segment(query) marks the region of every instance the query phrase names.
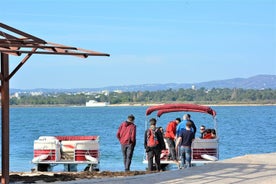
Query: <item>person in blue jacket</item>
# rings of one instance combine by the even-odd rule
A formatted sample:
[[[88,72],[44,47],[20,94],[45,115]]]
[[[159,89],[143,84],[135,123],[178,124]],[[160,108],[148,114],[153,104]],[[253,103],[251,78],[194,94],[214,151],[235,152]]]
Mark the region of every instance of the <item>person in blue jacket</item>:
[[[191,115],[189,114],[184,114],[183,119],[183,121],[182,122],[178,124],[176,131],[177,138],[178,137],[179,137],[181,132],[184,130],[186,130],[186,125],[187,121],[190,121],[191,123],[191,130],[194,134],[195,135],[196,135],[196,131],[197,129],[194,123],[191,119]]]

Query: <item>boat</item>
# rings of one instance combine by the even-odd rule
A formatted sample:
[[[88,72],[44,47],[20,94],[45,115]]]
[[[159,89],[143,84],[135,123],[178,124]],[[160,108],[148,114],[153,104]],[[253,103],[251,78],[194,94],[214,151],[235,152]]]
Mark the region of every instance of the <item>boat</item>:
[[[35,171],[52,171],[53,167],[59,164],[64,164],[64,171],[77,171],[77,164],[87,164],[86,170],[92,171],[94,170],[99,171],[100,155],[99,140],[99,136],[41,136],[36,140],[34,142],[34,157],[31,162],[36,165]]]
[[[86,107],[105,107],[111,104],[108,102],[98,102],[94,100],[88,100],[90,101],[86,102]]]
[[[187,112],[203,113],[211,116],[213,121],[213,128],[216,132],[216,138],[212,139],[203,139],[196,137],[192,144],[192,151],[191,155],[192,159],[191,162],[193,166],[200,165],[219,160],[219,139],[217,126],[216,115],[216,111],[210,107],[201,105],[193,104],[164,104],[162,105],[158,105],[149,107],[146,111],[146,115],[145,128],[148,129],[149,125],[149,119],[153,117],[157,118],[157,127],[161,126],[166,127],[168,123],[162,124],[161,116],[168,113]],[[168,155],[169,151],[166,145],[166,149],[162,151],[160,161],[161,159],[161,166],[163,170],[170,164],[175,164],[179,165],[180,161],[178,162],[168,160]],[[146,164],[148,163],[146,151],[144,151],[144,156],[143,163]],[[156,116],[152,115],[153,112],[156,112]]]

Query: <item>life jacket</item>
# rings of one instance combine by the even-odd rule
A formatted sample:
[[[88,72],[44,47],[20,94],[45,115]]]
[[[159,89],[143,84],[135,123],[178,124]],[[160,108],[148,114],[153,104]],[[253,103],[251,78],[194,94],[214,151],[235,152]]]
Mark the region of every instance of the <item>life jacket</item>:
[[[157,127],[155,130],[149,129],[148,128],[147,135],[147,146],[150,147],[155,147],[159,144],[158,139],[156,135],[157,130],[158,131]]]
[[[203,139],[212,139],[212,137],[211,133],[207,133],[203,135]]]

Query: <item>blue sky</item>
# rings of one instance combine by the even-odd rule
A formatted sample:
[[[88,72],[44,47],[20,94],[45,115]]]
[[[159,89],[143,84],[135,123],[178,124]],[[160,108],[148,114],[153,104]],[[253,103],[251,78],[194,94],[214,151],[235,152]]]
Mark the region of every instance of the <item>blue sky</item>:
[[[272,0],[186,0],[163,1],[143,0],[139,1],[87,0],[33,0],[16,0],[1,2],[0,21],[11,26],[41,38],[47,41],[108,53],[111,57],[91,57],[84,59],[68,56],[54,56],[36,55],[31,57],[21,70],[12,78],[10,87],[23,89],[40,88],[89,88],[119,85],[162,83],[192,83],[241,77],[248,77],[260,74],[276,74],[276,1]],[[23,57],[10,56],[10,71],[16,66]]]

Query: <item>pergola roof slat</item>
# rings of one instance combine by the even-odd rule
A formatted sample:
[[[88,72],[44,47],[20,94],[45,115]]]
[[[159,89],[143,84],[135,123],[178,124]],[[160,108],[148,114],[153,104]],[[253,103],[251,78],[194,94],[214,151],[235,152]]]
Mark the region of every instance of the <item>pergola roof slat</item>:
[[[10,155],[9,126],[9,81],[15,74],[33,54],[61,55],[68,55],[86,58],[89,56],[109,56],[109,54],[105,53],[96,52],[91,50],[87,50],[75,47],[58,44],[44,41],[44,40],[14,28],[0,22],[0,60],[1,58],[0,68],[1,74],[0,72],[1,87],[0,85],[1,99],[2,123],[1,133],[2,131],[2,155],[1,184],[9,184],[9,153]],[[11,73],[9,73],[9,55],[14,55],[19,56],[22,54],[26,54],[22,61],[17,65]]]
[[[17,38],[7,33],[0,31],[0,35],[1,35],[6,38],[9,39],[17,39]]]
[[[39,38],[29,34],[21,31],[12,27],[9,26],[0,22],[0,27],[1,27],[15,33],[20,35],[31,39],[37,42],[45,44],[46,42],[43,40]]]
[[[45,45],[29,44],[23,44],[13,43],[8,45],[10,46],[8,47],[12,47],[27,48],[31,48],[35,47],[43,49],[48,49],[55,48],[66,49],[77,50],[77,48],[75,47],[57,46]],[[7,47],[7,44],[4,44],[0,43],[0,48],[3,47]]]
[[[86,58],[89,56],[109,56],[109,54],[97,52],[95,51],[69,46],[64,45],[51,42],[47,42],[42,39],[39,38],[11,27],[2,23],[0,23],[0,29],[1,27],[9,31],[24,37],[17,37],[3,31],[0,31],[0,38],[1,36],[5,39],[0,39],[0,52],[6,53],[7,54],[11,54],[19,56],[22,54],[47,54],[54,55],[52,54],[61,55],[65,55],[80,56]],[[33,50],[26,50],[29,48],[36,48],[40,50],[31,51]],[[41,51],[41,49],[45,50],[47,51]]]
[[[29,54],[27,53],[34,54],[41,54],[58,55],[70,55],[77,56],[82,55],[86,56],[85,59],[88,56],[109,56],[109,54],[93,52],[89,53],[91,52],[73,52],[66,50],[62,51],[64,52],[59,51],[55,52],[39,51],[32,51],[18,50],[14,50],[2,48],[0,48],[0,52],[7,53],[18,53],[18,55],[21,55],[22,53]]]

